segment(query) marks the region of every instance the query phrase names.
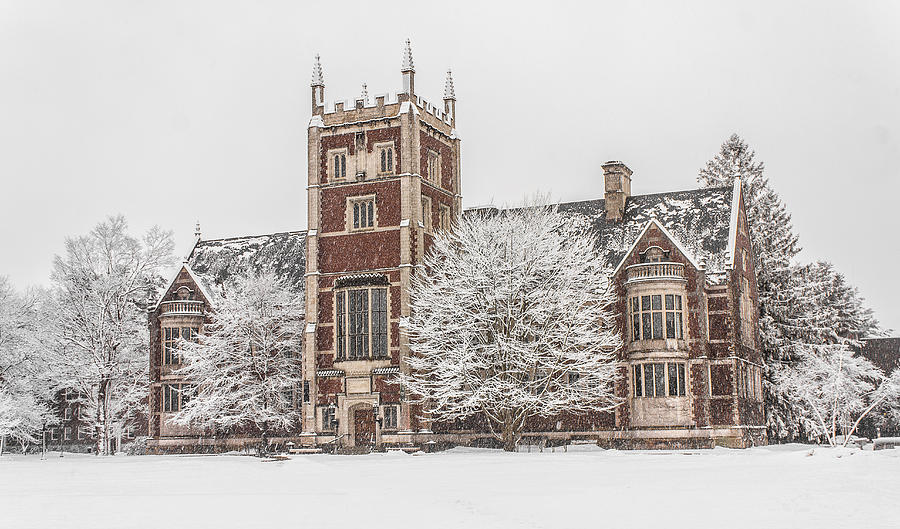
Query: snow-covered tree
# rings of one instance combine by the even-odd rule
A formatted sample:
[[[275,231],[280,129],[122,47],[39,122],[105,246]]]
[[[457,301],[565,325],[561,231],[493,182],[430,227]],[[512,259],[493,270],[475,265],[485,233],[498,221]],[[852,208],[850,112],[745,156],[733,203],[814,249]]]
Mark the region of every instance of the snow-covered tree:
[[[290,396],[302,379],[300,358],[304,313],[304,293],[294,291],[282,280],[269,271],[258,275],[236,277],[224,286],[224,296],[218,302],[195,342],[180,342],[180,350],[185,366],[176,372],[193,383],[184,390],[189,402],[170,420],[175,424],[199,426],[226,433],[245,428],[254,428],[261,434],[260,455],[266,452],[270,433],[291,428],[299,418]]]
[[[807,345],[796,353],[800,360],[791,366],[776,371],[776,380],[779,390],[796,404],[801,411],[805,427],[811,438],[824,438],[832,447],[840,443],[845,445],[856,431],[860,423],[869,413],[878,408],[896,410],[900,407],[900,368],[887,378],[869,361],[858,355],[846,344],[827,344],[823,345]]]
[[[0,454],[2,454],[8,439],[26,443],[38,442],[40,434],[53,419],[49,405],[51,391],[46,380],[44,359],[34,337],[41,330],[40,297],[36,290],[22,294],[15,291],[5,277],[0,277]]]
[[[126,220],[120,215],[99,223],[88,235],[66,239],[66,255],[55,257],[52,278],[55,288],[54,306],[48,311],[52,318],[52,332],[48,345],[52,351],[51,366],[54,381],[59,390],[73,390],[80,396],[81,420],[92,424],[96,438],[96,453],[111,454],[113,436],[132,421],[136,413],[145,409],[147,396],[149,340],[146,319],[146,301],[149,292],[161,283],[161,269],[172,263],[173,235],[154,227],[140,240],[128,234]]]
[[[800,252],[798,237],[793,231],[790,214],[764,174],[764,163],[756,161],[754,152],[741,137],[733,133],[722,146],[719,151],[699,173],[698,182],[705,187],[732,186],[736,178],[741,181],[743,189],[757,276],[759,309],[759,328],[763,357],[767,365],[764,382],[767,421],[770,439],[790,439],[800,435],[798,411],[773,384],[778,366],[794,359],[790,356],[795,338],[791,333],[791,311],[799,301],[790,295],[794,290],[790,287],[792,259]]]
[[[451,420],[483,415],[506,451],[515,450],[528,418],[553,416],[565,412],[583,412],[613,409],[619,402],[614,395],[615,353],[622,343],[609,306],[615,301],[608,275],[597,256],[594,237],[588,232],[576,231],[570,221],[552,207],[532,205],[526,208],[461,218],[451,232],[438,237],[411,287],[411,316],[402,322],[410,340],[409,373],[402,378],[408,392],[434,420]]]

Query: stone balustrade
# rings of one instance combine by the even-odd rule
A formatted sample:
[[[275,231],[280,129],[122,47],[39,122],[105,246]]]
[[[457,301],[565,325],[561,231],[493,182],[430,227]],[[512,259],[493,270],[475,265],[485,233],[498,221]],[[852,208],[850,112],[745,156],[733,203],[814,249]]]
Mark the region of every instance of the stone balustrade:
[[[660,280],[684,280],[684,265],[680,263],[670,262],[653,262],[633,265],[626,268],[627,276],[627,283]]]

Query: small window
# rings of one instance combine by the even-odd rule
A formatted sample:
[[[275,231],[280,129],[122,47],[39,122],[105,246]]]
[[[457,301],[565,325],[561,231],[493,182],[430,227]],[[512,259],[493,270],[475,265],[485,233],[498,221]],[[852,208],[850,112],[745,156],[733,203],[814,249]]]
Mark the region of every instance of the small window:
[[[60,436],[60,433],[59,428],[54,428],[50,429],[50,437],[52,441],[58,441]]]
[[[448,205],[441,204],[440,207],[439,227],[441,231],[448,231],[451,226],[451,209]]]
[[[332,169],[331,173],[334,179],[337,180],[346,178],[347,170],[347,156],[346,152],[338,152],[333,154],[331,159]]]
[[[72,418],[72,408],[70,407],[66,407],[64,411],[64,420],[71,420]]]
[[[394,172],[393,158],[393,147],[389,146],[379,147],[379,157],[380,163],[379,168],[379,172],[383,174],[389,174]]]
[[[73,428],[71,427],[65,427],[64,430],[64,440],[69,441],[73,439]]]
[[[349,199],[350,204],[349,209],[350,221],[352,230],[356,230],[369,229],[375,227],[375,201],[374,197],[368,197],[364,198],[359,198]]]
[[[430,197],[423,195],[422,198],[422,213],[423,225],[426,232],[431,233],[432,231],[432,208],[431,201]]]
[[[335,430],[337,426],[335,418],[335,407],[322,407],[322,430]]]
[[[391,405],[383,406],[382,411],[383,416],[382,427],[385,429],[397,429],[398,425],[398,411],[397,406]]]
[[[440,185],[440,154],[429,150],[426,159],[426,176],[428,181],[436,185]]]

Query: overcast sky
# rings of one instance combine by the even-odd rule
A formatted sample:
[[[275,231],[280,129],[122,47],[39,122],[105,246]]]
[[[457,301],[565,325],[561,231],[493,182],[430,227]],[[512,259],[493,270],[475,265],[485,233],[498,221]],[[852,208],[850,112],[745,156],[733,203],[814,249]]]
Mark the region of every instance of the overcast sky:
[[[897,240],[900,177],[900,2],[593,2],[427,3],[349,2],[309,5],[295,1],[0,1],[0,272],[21,286],[46,283],[53,255],[62,251],[64,237],[84,233],[108,214],[124,213],[136,233],[156,224],[175,231],[180,254],[190,249],[194,224],[199,218],[205,239],[306,228],[306,129],[310,114],[309,80],[313,55],[321,53],[328,100],[355,98],[366,81],[371,95],[401,89],[402,42],[412,38],[419,95],[439,104],[446,68],[453,67],[458,103],[457,122],[462,141],[462,184],[465,205],[514,202],[538,190],[565,201],[602,197],[602,161],[621,158],[634,170],[634,194],[693,188],[697,172],[732,131],[742,135],[765,163],[770,181],[788,205],[803,247],[802,260],[829,259],[859,287],[884,326],[900,330],[900,247]]]

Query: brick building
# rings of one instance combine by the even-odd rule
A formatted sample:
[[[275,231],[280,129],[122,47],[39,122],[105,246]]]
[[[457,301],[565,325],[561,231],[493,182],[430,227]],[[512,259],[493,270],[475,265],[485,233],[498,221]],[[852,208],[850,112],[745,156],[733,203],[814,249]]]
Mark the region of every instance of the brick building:
[[[161,451],[240,445],[248,438],[211,439],[166,424],[166,415],[179,408],[180,380],[171,373],[179,358],[172,345],[178,336],[192,336],[201,328],[207,311],[214,310],[217,289],[232,274],[269,266],[306,290],[306,322],[303,352],[303,382],[295,400],[303,424],[280,438],[310,447],[338,441],[345,446],[421,445],[427,443],[471,443],[491,436],[483,427],[427,423],[407,401],[395,381],[409,348],[398,323],[409,311],[408,285],[437,232],[461,214],[460,141],[455,130],[456,99],[449,71],[442,105],[431,104],[416,93],[412,53],[408,41],[403,56],[401,92],[369,97],[366,88],[356,100],[326,102],[324,80],[318,57],[313,72],[308,140],[308,231],[208,241],[198,238],[195,247],[150,314],[151,338],[150,449]],[[615,269],[621,327],[627,346],[620,354],[618,393],[627,401],[614,412],[529,423],[530,436],[553,439],[588,438],[615,446],[742,446],[765,442],[756,315],[756,281],[740,187],[645,195],[631,195],[631,172],[621,161],[604,164],[604,198],[559,205],[560,210],[597,231],[600,255]]]

